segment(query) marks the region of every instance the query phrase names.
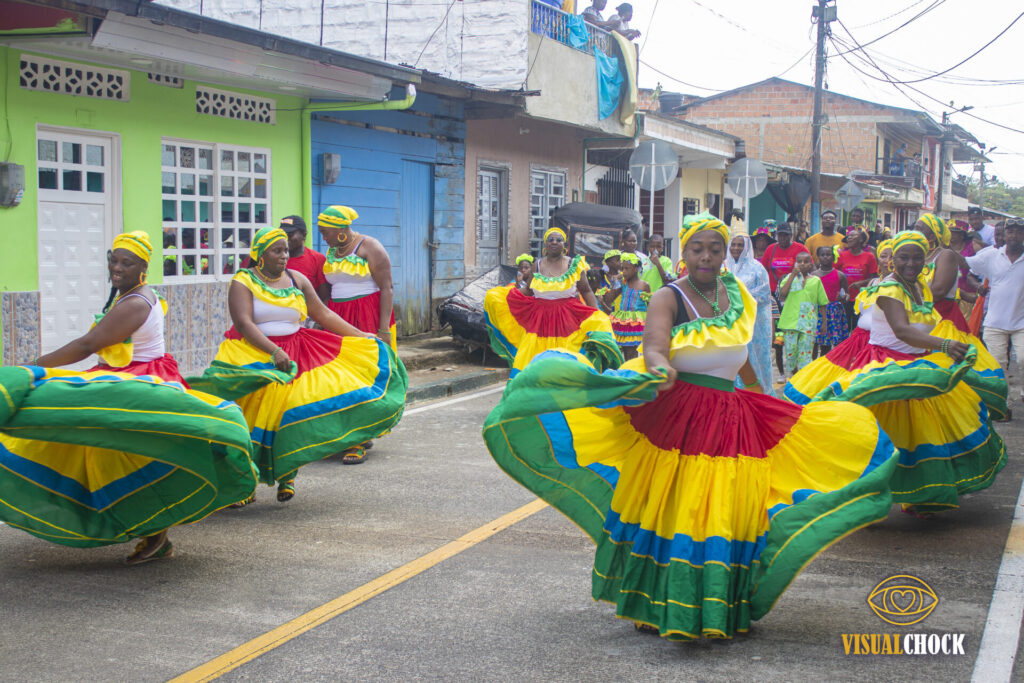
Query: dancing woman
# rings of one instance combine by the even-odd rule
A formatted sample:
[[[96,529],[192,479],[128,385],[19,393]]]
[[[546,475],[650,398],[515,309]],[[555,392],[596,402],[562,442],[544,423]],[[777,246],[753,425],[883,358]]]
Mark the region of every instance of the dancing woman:
[[[692,222],[679,241],[690,273],[653,294],[645,327],[644,354],[615,371],[597,372],[581,355],[559,350],[542,354],[510,383],[501,401],[485,422],[484,439],[493,457],[509,475],[567,515],[597,543],[592,579],[592,597],[616,604],[616,613],[673,640],[731,637],[768,612],[801,568],[826,546],[862,526],[887,516],[892,500],[887,486],[895,463],[895,450],[868,410],[843,402],[816,403],[803,408],[762,394],[746,354],[758,311],[755,301],[733,274],[720,272],[728,244],[728,230],[715,218]],[[732,383],[738,373],[753,391],[736,390]],[[821,452],[809,444],[829,443],[826,467]]]
[[[922,276],[930,243],[919,231],[904,231],[893,238],[893,272],[863,291],[858,301],[862,311],[860,320],[868,323],[867,334],[851,338],[798,373],[785,388],[786,397],[802,405],[816,396],[858,402],[869,407],[900,451],[899,465],[892,481],[893,498],[911,513],[923,515],[958,507],[960,495],[988,487],[1006,461],[1004,442],[991,427],[990,419],[1006,413],[1007,385],[1000,367],[984,348],[962,342],[952,322],[941,318]]]
[[[301,466],[366,442],[387,432],[402,418],[407,382],[406,370],[389,345],[372,333],[359,330],[328,309],[318,298],[307,277],[286,268],[288,258],[287,237],[279,228],[264,228],[256,233],[250,253],[254,267],[240,270],[232,279],[227,301],[233,325],[219,349],[212,365],[201,378],[190,378],[192,384],[238,403],[250,426],[253,456],[264,484],[277,483],[277,501],[286,502],[295,495],[295,473]],[[319,330],[300,327],[307,314],[325,329]]]
[[[950,248],[951,233],[945,221],[933,214],[923,214],[913,227],[925,236],[928,242],[928,251],[923,272],[925,280],[935,301],[934,307],[944,320],[950,320],[961,333],[969,334],[969,328],[957,301],[957,281],[960,275],[960,267],[963,260],[959,254]],[[981,341],[974,338],[968,342]]]
[[[172,526],[197,521],[217,509],[250,496],[257,480],[248,452],[248,428],[236,405],[187,389],[174,358],[164,352],[164,306],[145,281],[152,250],[148,235],[138,231],[117,236],[107,259],[112,294],[96,324],[85,335],[25,366],[0,369],[0,384],[7,399],[0,415],[0,520],[46,540],[75,547],[92,547],[141,539],[125,563],[132,565],[173,556],[174,549],[166,531]],[[96,352],[102,361],[87,372],[45,369],[81,362]]]
[[[488,331],[493,349],[511,365],[513,374],[521,371],[538,354],[551,348],[566,348],[573,351],[582,351],[603,367],[616,367],[624,360],[614,337],[610,319],[600,308],[586,276],[588,265],[582,254],[571,258],[565,255],[565,232],[552,226],[544,235],[544,255],[535,265],[534,272],[526,276],[526,287],[521,290],[514,287],[496,287],[486,293],[484,303]],[[581,295],[586,303],[579,301]]]

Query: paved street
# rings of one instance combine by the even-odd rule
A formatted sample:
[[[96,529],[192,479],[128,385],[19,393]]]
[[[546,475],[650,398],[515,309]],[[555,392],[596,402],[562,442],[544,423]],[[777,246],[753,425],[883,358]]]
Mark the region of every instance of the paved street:
[[[670,643],[638,632],[588,595],[592,545],[578,529],[551,508],[544,509],[278,646],[224,674],[225,680],[637,680],[970,680],[1024,471],[1020,461],[1021,418],[1001,430],[1010,445],[1010,463],[992,488],[967,499],[962,509],[933,521],[920,521],[894,511],[886,521],[851,536],[816,558],[750,634],[728,642]],[[274,502],[272,489],[260,488],[258,504],[242,510],[221,512],[192,527],[173,529],[176,558],[135,568],[120,566],[128,546],[79,550],[53,545],[6,527],[0,528],[0,581],[4,619],[0,625],[0,679],[8,681],[159,681],[174,678],[535,500],[496,468],[479,439],[482,420],[501,394],[492,388],[460,401],[415,406],[392,435],[380,441],[366,464],[349,468],[332,459],[302,469],[296,498],[286,506]],[[924,579],[940,597],[938,607],[914,632],[965,634],[966,656],[864,657],[844,656],[842,634],[896,632],[872,613],[865,598],[887,576],[905,573]]]

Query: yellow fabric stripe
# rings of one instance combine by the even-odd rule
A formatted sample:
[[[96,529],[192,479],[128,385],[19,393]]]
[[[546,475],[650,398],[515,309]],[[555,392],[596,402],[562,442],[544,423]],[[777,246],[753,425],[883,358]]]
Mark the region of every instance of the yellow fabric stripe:
[[[301,320],[306,320],[308,313],[305,298],[298,288],[289,288],[281,290],[272,290],[284,293],[284,295],[276,295],[264,284],[258,281],[246,270],[241,270],[232,278],[232,282],[237,282],[247,288],[253,296],[270,305],[291,308],[299,311]]]

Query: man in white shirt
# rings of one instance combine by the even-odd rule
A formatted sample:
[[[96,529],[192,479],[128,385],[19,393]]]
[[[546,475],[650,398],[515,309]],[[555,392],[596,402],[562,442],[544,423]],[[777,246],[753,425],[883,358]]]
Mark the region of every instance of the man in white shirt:
[[[987,311],[984,320],[984,341],[990,352],[996,357],[1006,370],[1008,344],[1012,344],[1019,362],[1024,362],[1024,219],[1014,218],[1006,221],[1004,232],[1005,245],[999,248],[993,247],[983,249],[978,254],[965,258],[972,273],[989,283]]]
[[[994,243],[994,226],[984,223],[984,219],[982,211],[979,206],[970,206],[968,209],[968,222],[972,231],[979,235],[986,246],[992,246]]]

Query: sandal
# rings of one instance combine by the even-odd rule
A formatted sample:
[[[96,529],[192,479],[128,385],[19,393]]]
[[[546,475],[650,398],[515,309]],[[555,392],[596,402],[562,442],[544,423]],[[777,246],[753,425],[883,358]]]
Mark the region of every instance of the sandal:
[[[283,503],[289,501],[294,497],[295,493],[294,480],[287,482],[280,482],[277,491],[277,501]]]
[[[652,625],[639,622],[634,622],[633,624],[636,631],[649,634],[660,635],[659,629]]]
[[[174,553],[173,545],[167,536],[165,531],[161,534],[144,538],[138,543],[133,553],[124,559],[124,564],[131,566],[140,564],[155,560],[172,557]],[[149,546],[152,539],[160,536],[164,537],[162,542],[154,547]]]
[[[238,509],[243,508],[254,503],[256,499],[255,494],[254,494],[249,497],[243,500],[234,503],[227,506],[226,507],[230,509]]]
[[[366,460],[366,449],[361,445],[344,450],[342,457],[342,463],[347,465],[360,464]]]

